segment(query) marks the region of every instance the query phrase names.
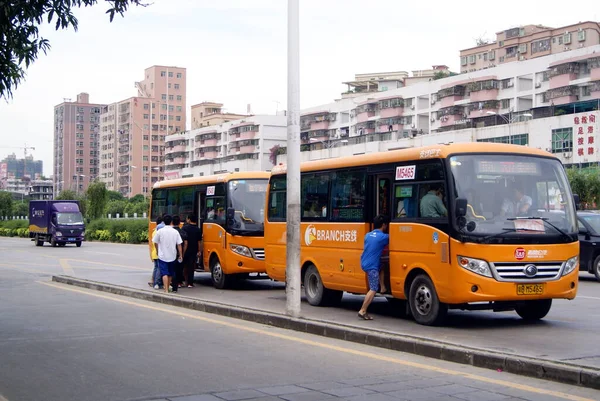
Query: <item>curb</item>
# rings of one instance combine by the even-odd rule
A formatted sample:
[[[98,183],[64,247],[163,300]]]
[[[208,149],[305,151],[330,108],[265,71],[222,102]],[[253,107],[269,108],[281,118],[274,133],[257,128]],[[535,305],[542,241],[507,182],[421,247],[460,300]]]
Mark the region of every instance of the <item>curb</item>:
[[[378,347],[488,369],[500,370],[505,372],[600,390],[600,369],[531,357],[523,357],[512,354],[462,346],[413,336],[395,334],[378,330],[366,330],[341,324],[333,324],[325,321],[305,318],[293,318],[286,315],[254,309],[195,299],[179,295],[175,296],[67,276],[53,276],[51,281],[168,305],[190,309],[306,333]]]

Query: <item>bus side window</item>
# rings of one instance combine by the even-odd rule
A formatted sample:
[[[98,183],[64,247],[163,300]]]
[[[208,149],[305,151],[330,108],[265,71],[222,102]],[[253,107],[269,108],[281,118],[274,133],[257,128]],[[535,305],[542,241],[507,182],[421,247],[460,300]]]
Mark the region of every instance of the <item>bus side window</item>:
[[[415,218],[418,216],[417,209],[418,202],[417,193],[417,185],[413,184],[408,184],[404,185],[395,185],[394,202],[395,207],[394,214],[396,218]]]
[[[325,220],[328,214],[327,207],[328,201],[330,197],[329,178],[329,174],[303,175],[301,179],[302,195],[301,199],[304,199],[302,217],[312,220]]]

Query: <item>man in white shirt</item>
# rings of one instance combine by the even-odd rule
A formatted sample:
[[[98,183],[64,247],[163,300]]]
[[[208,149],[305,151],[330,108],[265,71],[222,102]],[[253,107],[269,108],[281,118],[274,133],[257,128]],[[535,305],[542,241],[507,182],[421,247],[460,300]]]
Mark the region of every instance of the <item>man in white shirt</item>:
[[[524,194],[524,192],[521,188],[517,187],[513,187],[512,190],[513,200],[505,199],[502,205],[500,214],[503,216],[512,217],[517,217],[526,216],[529,210],[532,205],[532,198]]]
[[[166,215],[163,219],[165,227],[158,231],[157,231],[152,240],[157,251],[159,267],[161,276],[162,276],[165,292],[168,293],[175,271],[175,261],[177,258],[177,251],[179,251],[179,255],[183,255],[182,248],[182,239],[179,233],[172,227],[172,216]],[[179,262],[182,262],[181,257]]]

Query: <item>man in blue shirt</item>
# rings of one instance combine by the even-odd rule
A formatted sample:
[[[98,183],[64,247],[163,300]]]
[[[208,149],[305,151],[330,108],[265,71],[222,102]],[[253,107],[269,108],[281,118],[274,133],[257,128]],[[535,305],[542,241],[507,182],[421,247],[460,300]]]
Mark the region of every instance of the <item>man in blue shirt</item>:
[[[385,293],[384,277],[380,269],[380,261],[383,250],[389,243],[389,234],[387,234],[389,221],[387,217],[383,215],[377,215],[374,220],[374,230],[366,234],[364,241],[364,249],[361,258],[361,269],[366,272],[368,278],[369,290],[366,295],[362,306],[357,316],[365,320],[373,320],[367,313],[367,309],[377,292],[379,285],[381,285],[381,291]]]

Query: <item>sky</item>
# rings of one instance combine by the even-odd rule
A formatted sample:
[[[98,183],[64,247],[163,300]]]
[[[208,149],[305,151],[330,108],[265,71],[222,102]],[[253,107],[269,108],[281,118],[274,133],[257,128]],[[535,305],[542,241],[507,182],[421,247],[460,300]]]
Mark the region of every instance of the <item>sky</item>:
[[[287,107],[287,0],[147,0],[148,7],[134,7],[111,23],[105,12],[109,5],[102,0],[94,7],[74,10],[80,29],[55,31],[53,26],[43,25],[40,34],[49,40],[52,48],[29,68],[24,82],[14,92],[14,97],[8,101],[0,100],[0,159],[13,152],[22,158],[24,145],[36,147],[28,153],[44,161],[44,174],[52,175],[53,108],[67,98],[74,100],[79,92],[88,92],[92,103],[112,103],[138,94],[133,82],[142,80],[144,69],[153,65],[167,65],[187,68],[188,129],[191,105],[204,101],[224,102],[226,112],[245,113],[249,103],[253,114],[272,114]],[[597,0],[581,0],[572,7],[565,7],[563,2],[548,0],[542,3],[508,0],[494,3],[466,0],[454,3],[438,0],[407,2],[395,0],[300,0],[300,87],[301,109],[332,102],[346,89],[342,82],[352,80],[357,73],[420,70],[443,64],[459,72],[459,50],[473,47],[477,38],[495,39],[496,32],[521,25],[536,24],[558,27],[588,20],[598,21]]]

